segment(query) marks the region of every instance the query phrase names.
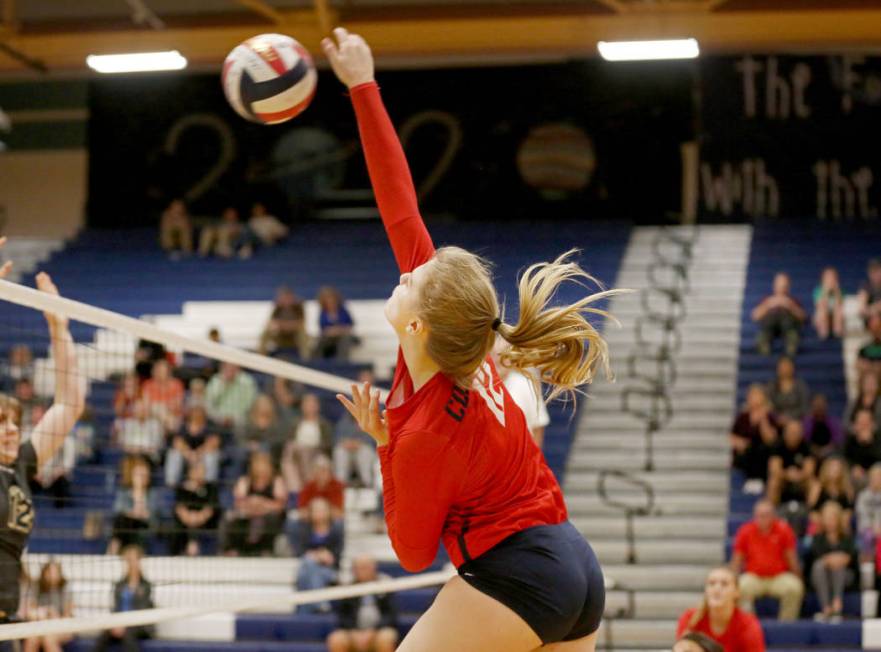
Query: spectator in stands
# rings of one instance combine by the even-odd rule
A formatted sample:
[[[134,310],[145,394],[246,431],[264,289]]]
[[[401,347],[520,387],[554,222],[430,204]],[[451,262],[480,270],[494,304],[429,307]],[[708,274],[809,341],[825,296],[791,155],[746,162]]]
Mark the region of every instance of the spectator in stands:
[[[77,441],[75,437],[69,436],[64,439],[62,447],[58,449],[52,458],[44,464],[40,466],[31,484],[32,491],[52,495],[54,507],[58,509],[63,508],[69,505],[71,497],[70,485],[76,464],[77,454]],[[39,423],[46,411],[45,406],[39,405],[33,408],[34,422]]]
[[[857,360],[857,370],[861,375],[871,374],[881,378],[881,315],[873,313],[868,322],[868,329],[872,339],[859,350]]]
[[[306,518],[311,501],[318,497],[327,500],[333,519],[342,519],[344,515],[344,484],[333,475],[330,461],[325,455],[319,455],[314,460],[311,471],[311,477],[298,494],[298,510],[300,518]]]
[[[845,462],[840,457],[830,457],[821,465],[817,481],[812,485],[808,500],[811,521],[814,525],[813,531],[821,527],[821,512],[827,502],[835,502],[841,508],[843,515],[843,526],[846,530],[850,531],[850,522],[853,511],[855,494]]]
[[[805,503],[809,487],[813,481],[816,470],[816,459],[812,456],[810,448],[804,439],[801,422],[793,420],[787,423],[783,431],[782,441],[773,449],[769,462],[767,496],[776,505],[789,502]]]
[[[816,615],[814,619],[833,622],[840,622],[843,609],[843,597],[845,588],[854,581],[855,575],[851,567],[856,563],[857,552],[853,540],[844,528],[844,516],[841,508],[837,502],[829,501],[823,505],[821,512],[821,531],[813,537],[810,551],[812,583],[817,592],[822,611]]]
[[[697,633],[703,635],[720,644],[725,652],[764,652],[765,648],[764,636],[758,620],[755,615],[741,610],[737,606],[739,595],[736,575],[729,567],[721,566],[711,570],[706,580],[703,601],[698,607],[687,610],[679,619],[677,630],[677,639],[688,633]]]
[[[17,344],[10,349],[8,359],[0,362],[0,388],[7,390],[12,390],[14,382],[24,379],[32,380],[34,376],[34,358],[32,349],[27,344]]]
[[[135,370],[140,381],[143,382],[151,377],[153,365],[156,361],[161,360],[168,359],[168,354],[164,345],[146,340],[140,340],[135,352]]]
[[[510,367],[503,364],[501,358],[505,351],[509,346],[503,338],[498,338],[491,355],[497,371],[505,386],[514,401],[523,412],[527,425],[537,445],[541,448],[543,444],[544,433],[546,426],[551,422],[545,403],[541,394],[541,383],[537,381],[537,376]]]
[[[307,357],[308,351],[308,338],[305,326],[305,313],[303,303],[290,288],[283,286],[277,292],[273,310],[261,336],[258,350],[265,355],[271,355],[276,357],[300,359]]]
[[[129,455],[141,455],[146,457],[154,464],[158,464],[165,437],[165,430],[161,421],[150,414],[149,408],[143,399],[139,399],[134,404],[132,417],[115,420],[114,427],[117,441],[121,449]]]
[[[261,451],[270,453],[273,460],[277,463],[281,456],[281,452],[289,431],[279,418],[275,405],[270,397],[265,394],[259,394],[255,400],[250,411],[247,425],[237,439],[235,462],[240,466],[247,466],[247,461],[254,452]]]
[[[285,510],[288,498],[287,490],[281,477],[276,473],[269,454],[257,451],[250,459],[248,474],[238,479],[233,489],[234,507],[227,516],[224,550],[226,554],[251,556],[272,554],[275,539],[282,531],[285,518]]]
[[[789,420],[796,420],[801,421],[807,414],[809,410],[810,393],[804,380],[796,377],[796,371],[794,363],[791,358],[785,356],[780,358],[777,364],[775,380],[769,383],[767,390],[768,397],[775,415],[784,426]]]
[[[213,482],[207,482],[205,466],[200,459],[188,465],[186,480],[177,488],[175,495],[174,516],[175,527],[171,540],[171,555],[185,554],[189,556],[196,556],[200,554],[200,539],[213,533],[219,521],[220,509],[217,485]]]
[[[134,416],[134,405],[140,398],[140,381],[138,377],[135,373],[128,373],[122,378],[114,396],[114,414],[119,419],[125,419]]]
[[[207,382],[200,377],[190,380],[184,404],[184,410],[187,411],[194,408],[201,408],[207,411],[207,397],[206,392]]]
[[[868,471],[868,485],[859,493],[856,503],[857,528],[860,544],[862,561],[871,561],[875,559],[877,546],[881,539],[881,463],[876,463]]]
[[[338,628],[327,637],[327,647],[329,652],[358,652],[369,650],[376,652],[392,652],[398,643],[397,614],[393,596],[389,594],[372,594],[342,600],[337,603]],[[377,581],[385,577],[378,573],[376,560],[368,556],[355,557],[352,563],[353,583],[360,583]]]
[[[249,413],[257,394],[257,385],[253,377],[232,363],[224,362],[216,375],[212,377],[206,388],[206,404],[208,416],[214,422],[226,428],[236,430],[244,427]]]
[[[219,224],[206,226],[202,229],[199,245],[199,254],[204,257],[213,254],[222,258],[230,258],[237,255],[240,259],[247,259],[251,257],[259,240],[249,227],[241,222],[238,210],[234,206],[229,206],[223,210]]]
[[[849,431],[845,444],[844,456],[850,466],[850,470],[854,485],[861,489],[865,485],[867,471],[876,463],[881,462],[881,447],[876,429],[876,424],[872,412],[867,409],[860,409],[856,413],[853,423]]]
[[[113,595],[114,613],[153,608],[152,593],[152,584],[142,575],[141,562],[144,550],[137,546],[128,546],[121,552],[126,564],[125,576],[114,585]],[[141,649],[139,641],[153,637],[154,633],[152,626],[138,626],[128,628],[116,627],[102,633],[96,641],[93,652],[104,652],[112,643],[120,643],[124,652],[136,652]]]
[[[336,288],[329,286],[320,287],[317,298],[320,307],[319,322],[319,329],[320,335],[313,354],[315,358],[327,359],[348,360],[351,347],[357,343],[357,339],[353,333],[354,322],[349,312],[345,306],[341,294]]]
[[[820,462],[831,454],[841,451],[844,443],[844,431],[840,420],[829,414],[827,398],[822,394],[815,394],[812,399],[810,412],[804,419],[802,424],[806,441],[809,445],[813,456]]]
[[[166,429],[172,431],[178,428],[183,410],[185,391],[183,383],[172,375],[171,365],[166,359],[155,361],[151,373],[151,377],[144,382],[141,387],[141,397],[146,402],[151,414],[162,422]]]
[[[61,618],[69,618],[73,616],[73,601],[59,562],[51,558],[42,567],[34,594],[29,596],[30,603],[27,609],[28,620],[41,620]],[[50,634],[43,636],[30,638],[25,641],[22,650],[26,652],[63,652],[63,646],[72,640],[74,636],[67,634]]]
[[[837,270],[833,267],[825,267],[821,275],[820,283],[815,289],[813,294],[814,308],[813,323],[819,337],[823,340],[827,339],[831,333],[838,338],[842,338],[844,334],[844,302]]]
[[[763,482],[766,478],[770,454],[777,442],[780,425],[773,414],[764,389],[761,385],[753,384],[748,389],[744,408],[734,422],[730,436],[733,458],[733,466],[743,471],[748,479]]]
[[[762,355],[770,355],[774,339],[778,337],[783,338],[785,354],[793,358],[797,354],[801,326],[807,316],[798,301],[793,298],[790,292],[790,279],[787,273],[776,273],[773,284],[773,293],[762,300],[752,311],[752,320],[759,323],[760,329],[757,341],[757,348]]]
[[[335,476],[345,483],[363,487],[373,486],[373,470],[375,455],[375,440],[360,429],[348,411],[344,411],[334,426],[334,440],[333,457]],[[358,374],[358,384],[369,382],[373,387],[374,379],[372,371],[365,369]]]
[[[881,315],[881,259],[876,258],[869,261],[867,268],[867,280],[862,286],[858,294],[858,299],[859,313],[867,325],[871,316],[876,315]]]
[[[745,609],[754,612],[753,603],[756,598],[770,596],[780,600],[779,617],[780,621],[790,621],[798,618],[804,593],[804,589],[794,533],[789,525],[781,519],[776,518],[773,503],[766,499],[760,499],[754,506],[752,521],[744,524],[737,530],[731,564],[735,574],[744,571],[740,577],[739,586]]]
[[[343,525],[341,521],[333,518],[329,502],[323,498],[317,497],[312,499],[308,505],[308,513],[306,518],[299,521],[291,539],[291,545],[294,555],[301,559],[296,582],[298,590],[311,590],[324,588],[336,582],[343,548]],[[326,603],[299,606],[298,613],[314,613],[320,611],[330,611],[330,606]]]
[[[165,482],[168,487],[176,487],[182,478],[185,463],[188,467],[196,464],[203,464],[206,481],[210,483],[217,482],[219,475],[221,439],[219,429],[208,421],[205,409],[200,407],[189,409],[186,418],[179,431],[173,438],[165,459]]]
[[[174,199],[163,212],[160,219],[160,242],[162,249],[175,259],[182,254],[189,255],[193,252],[192,227],[185,203],[180,199]]]
[[[291,435],[284,447],[281,460],[281,469],[289,491],[296,492],[301,490],[310,469],[317,455],[322,454],[330,456],[332,452],[333,426],[320,414],[320,403],[317,395],[308,393],[303,396],[301,403],[301,416],[292,426]]]
[[[42,404],[41,400],[37,397],[32,380],[28,378],[22,378],[15,383],[14,392],[14,397],[19,402],[20,418],[20,428],[23,430],[28,430],[38,423],[34,418],[33,411],[35,407]]]
[[[114,515],[112,536],[108,549],[108,554],[116,554],[124,547],[134,545],[145,547],[147,537],[154,528],[158,515],[158,497],[151,485],[151,474],[150,465],[141,457],[130,457],[123,460],[123,470],[122,487],[117,493],[113,508]]]
[[[190,379],[190,389],[192,392],[192,385],[194,380],[202,380],[207,381],[219,371],[220,366],[217,359],[198,355],[188,355],[185,359],[185,369],[179,370],[186,378]],[[208,332],[208,340],[214,343],[221,344],[222,340],[219,328],[213,327]]]
[[[263,246],[270,247],[287,237],[289,233],[289,228],[285,225],[276,217],[269,214],[264,204],[260,202],[255,202],[252,207],[251,211],[251,215],[248,221],[248,227],[253,234],[257,237]]]
[[[280,377],[275,377],[272,381],[271,396],[276,408],[277,414],[282,424],[286,427],[293,425],[294,421],[300,417],[300,405],[302,397],[302,387],[290,380]]]
[[[859,386],[857,396],[849,405],[847,409],[846,416],[847,426],[852,426],[858,411],[864,409],[869,410],[873,415],[876,423],[881,423],[881,392],[879,392],[879,377],[874,374],[867,373],[861,375],[859,379]]]
[[[707,636],[703,634],[695,632],[690,632],[675,642],[671,652],[726,652],[722,646]],[[765,649],[761,648],[762,652]]]

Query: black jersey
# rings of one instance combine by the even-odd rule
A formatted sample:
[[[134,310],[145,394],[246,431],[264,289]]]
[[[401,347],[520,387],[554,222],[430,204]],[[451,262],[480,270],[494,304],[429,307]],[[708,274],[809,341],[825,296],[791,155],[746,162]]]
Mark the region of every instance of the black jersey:
[[[19,582],[22,553],[34,524],[34,511],[29,482],[37,474],[37,458],[35,449],[29,441],[20,446],[18,456],[15,462],[9,466],[0,464],[0,610],[8,616],[13,614],[19,609]]]

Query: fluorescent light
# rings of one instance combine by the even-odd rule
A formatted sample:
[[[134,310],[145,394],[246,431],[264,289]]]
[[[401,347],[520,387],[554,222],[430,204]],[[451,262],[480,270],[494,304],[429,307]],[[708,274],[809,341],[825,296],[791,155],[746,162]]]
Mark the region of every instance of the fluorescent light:
[[[668,59],[686,59],[699,57],[699,48],[697,40],[693,38],[675,40],[621,41],[606,42],[601,40],[598,44],[599,53],[605,60],[614,61],[657,60]]]
[[[102,55],[89,55],[86,59],[87,66],[100,73],[118,73],[172,70],[179,70],[187,67],[187,59],[176,50],[171,51]]]

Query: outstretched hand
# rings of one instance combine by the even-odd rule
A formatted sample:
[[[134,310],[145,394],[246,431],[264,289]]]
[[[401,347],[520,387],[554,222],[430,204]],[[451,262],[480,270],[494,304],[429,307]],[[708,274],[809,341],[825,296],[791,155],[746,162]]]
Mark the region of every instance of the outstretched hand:
[[[60,296],[59,292],[50,275],[45,272],[41,272],[36,275],[36,284],[38,289],[43,292],[56,296]],[[68,323],[68,318],[45,311],[44,315],[50,327],[50,328],[63,329],[67,327]]]
[[[388,431],[386,415],[384,411],[380,414],[379,404],[380,390],[371,389],[369,382],[365,382],[361,388],[356,384],[352,384],[352,401],[341,394],[336,395],[337,399],[343,404],[356,422],[359,428],[373,438],[379,446],[387,445],[388,441]]]
[[[4,278],[11,272],[13,264],[12,261],[6,261],[0,268],[0,279]],[[6,237],[0,237],[0,249],[4,246],[6,242]]]
[[[365,40],[357,34],[351,34],[344,28],[338,27],[332,30],[337,43],[331,38],[324,38],[321,43],[323,51],[328,58],[332,68],[339,80],[349,88],[374,81],[374,63],[371,51]]]

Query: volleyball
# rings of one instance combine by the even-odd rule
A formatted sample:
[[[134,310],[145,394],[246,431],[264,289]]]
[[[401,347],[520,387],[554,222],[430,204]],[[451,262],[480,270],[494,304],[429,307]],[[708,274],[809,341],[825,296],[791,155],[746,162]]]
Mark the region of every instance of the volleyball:
[[[317,75],[311,55],[299,42],[289,36],[278,34],[263,34],[249,39],[234,48],[225,59],[222,74],[222,83],[225,95],[229,103],[238,114],[251,121],[266,124],[278,124],[294,118],[307,108],[315,94]]]

